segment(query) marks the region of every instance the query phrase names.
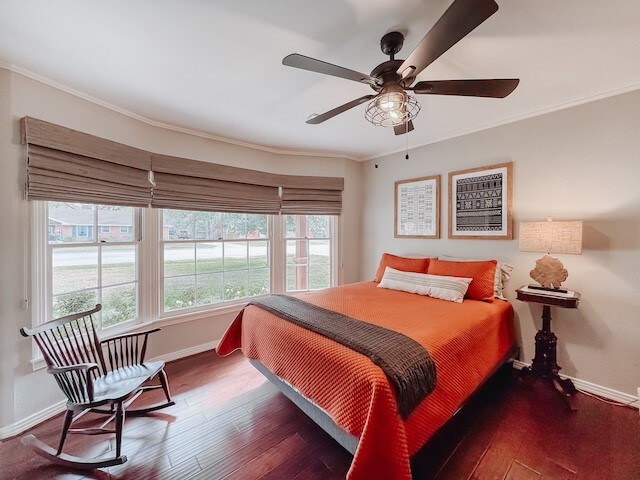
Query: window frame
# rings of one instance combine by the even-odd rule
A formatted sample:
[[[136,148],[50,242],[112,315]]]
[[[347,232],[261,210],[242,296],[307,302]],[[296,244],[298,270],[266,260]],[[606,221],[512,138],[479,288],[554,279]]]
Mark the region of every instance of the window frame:
[[[46,285],[44,289],[46,293],[45,309],[42,318],[54,318],[53,314],[54,310],[53,301],[55,296],[53,292],[53,254],[55,249],[60,250],[70,248],[96,248],[98,257],[97,268],[97,287],[77,290],[67,293],[73,293],[94,290],[98,291],[97,303],[102,303],[102,293],[103,289],[135,283],[136,315],[133,319],[103,328],[101,320],[99,330],[109,334],[116,334],[123,330],[129,330],[132,325],[142,323],[140,308],[140,286],[141,270],[140,266],[141,240],[141,225],[142,209],[138,207],[133,207],[133,214],[131,230],[134,239],[127,241],[116,241],[100,240],[99,211],[97,207],[93,209],[94,222],[92,226],[84,226],[94,232],[93,241],[52,244],[47,237],[44,242],[46,251],[45,257]],[[115,246],[133,246],[135,251],[135,280],[131,282],[126,282],[115,284],[110,284],[105,287],[102,283],[102,273],[103,265],[102,256],[104,247],[112,247]],[[49,207],[50,202],[38,202],[43,204],[43,214],[48,233]]]
[[[196,239],[195,231],[190,239],[174,239],[164,240],[164,209],[156,209],[158,213],[158,263],[159,267],[158,284],[157,319],[166,319],[189,314],[207,312],[218,308],[235,307],[239,305],[245,305],[252,299],[259,298],[275,292],[273,282],[274,269],[273,258],[274,229],[273,224],[274,215],[265,214],[267,218],[267,237],[253,239],[249,238],[227,239],[223,238],[213,239]],[[269,284],[269,292],[266,294],[246,297],[186,308],[182,309],[165,311],[164,306],[165,277],[164,272],[164,244],[194,244],[197,253],[197,243],[217,243],[247,242],[247,249],[250,242],[266,242],[268,246]],[[192,276],[198,275],[196,270]],[[178,276],[169,278],[178,278]]]
[[[161,209],[137,207],[133,226],[135,237],[133,242],[100,242],[99,237],[99,228],[95,229],[95,243],[89,243],[93,246],[105,243],[113,245],[137,244],[136,270],[137,284],[136,298],[137,319],[101,329],[103,337],[117,335],[150,327],[174,325],[187,322],[210,319],[218,316],[238,313],[254,296],[163,313],[164,270],[163,234]],[[52,249],[49,244],[48,201],[29,201],[30,227],[30,259],[31,285],[26,305],[31,309],[31,326],[36,327],[52,319],[53,303],[51,256]],[[269,251],[270,293],[286,293],[286,243],[284,215],[267,215],[269,238],[254,241],[268,241]],[[331,287],[338,285],[338,276],[341,260],[339,256],[340,235],[339,228],[340,216],[329,216],[331,237],[330,276]],[[36,371],[46,366],[39,349],[32,343],[32,367]],[[85,246],[88,242],[72,242],[69,247]],[[253,239],[227,240],[222,241],[250,241]],[[201,240],[190,239],[182,243],[196,242]]]
[[[312,241],[316,240],[321,241],[329,241],[329,286],[324,288],[330,288],[337,285],[337,264],[339,261],[337,255],[337,248],[334,248],[337,241],[337,217],[325,215],[307,214],[305,216],[324,216],[329,218],[329,233],[328,237],[310,237],[305,235],[304,237],[287,237],[286,222],[282,220],[281,233],[283,242],[284,254],[284,263],[283,267],[284,281],[284,286],[283,293],[288,294],[292,294],[317,291],[323,289],[310,289],[310,273],[312,264],[310,262],[311,255],[309,250]],[[307,245],[308,254],[306,266],[307,268],[307,290],[287,290],[287,243],[290,241],[305,241]],[[288,216],[304,216],[298,214],[283,214],[282,218]]]

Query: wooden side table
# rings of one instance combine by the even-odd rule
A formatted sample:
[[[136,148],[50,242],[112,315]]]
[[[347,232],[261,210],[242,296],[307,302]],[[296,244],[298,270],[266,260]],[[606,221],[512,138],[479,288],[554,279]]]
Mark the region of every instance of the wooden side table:
[[[518,300],[533,303],[543,304],[542,327],[535,336],[535,356],[530,367],[523,368],[522,375],[533,375],[550,380],[557,391],[564,396],[571,411],[576,411],[573,395],[577,390],[570,379],[562,379],[559,375],[560,367],[558,366],[556,356],[557,337],[551,330],[551,306],[566,308],[577,308],[581,295],[574,291],[572,296],[563,296],[542,290],[535,290],[525,287],[521,287],[516,290]]]

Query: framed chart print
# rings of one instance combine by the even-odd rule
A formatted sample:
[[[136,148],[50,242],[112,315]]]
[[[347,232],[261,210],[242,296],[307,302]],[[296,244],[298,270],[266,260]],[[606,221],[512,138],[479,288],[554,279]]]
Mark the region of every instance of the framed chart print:
[[[394,237],[399,238],[426,238],[435,239],[440,238],[440,175],[399,181],[395,182],[395,230]]]
[[[453,239],[502,239],[509,240],[513,238],[512,217],[512,162],[494,165],[449,173],[449,225],[448,238]]]

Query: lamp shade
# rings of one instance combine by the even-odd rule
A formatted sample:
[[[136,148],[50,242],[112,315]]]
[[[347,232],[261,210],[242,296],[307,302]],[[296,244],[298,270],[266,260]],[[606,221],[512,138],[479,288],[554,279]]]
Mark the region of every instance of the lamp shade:
[[[519,250],[526,252],[558,253],[563,254],[582,254],[582,243],[583,221],[544,221],[542,222],[521,222],[519,232]]]

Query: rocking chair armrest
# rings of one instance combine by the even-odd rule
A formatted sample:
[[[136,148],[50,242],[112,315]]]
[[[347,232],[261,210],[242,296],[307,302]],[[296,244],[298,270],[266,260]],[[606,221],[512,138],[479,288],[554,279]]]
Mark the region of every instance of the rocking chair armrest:
[[[126,334],[118,335],[100,341],[101,348],[105,346],[111,370],[118,368],[135,364],[140,364],[144,363],[147,347],[147,342],[149,334],[157,332],[161,330],[160,328]],[[137,338],[143,337],[141,341]]]
[[[78,372],[78,376],[85,382],[86,394],[84,398],[85,401],[92,402],[94,398],[94,394],[93,379],[90,373],[95,370],[99,371],[99,366],[95,363],[82,363],[61,367],[55,367],[51,366],[46,369],[48,373],[65,378],[69,381],[69,375],[74,372]],[[72,390],[68,381],[62,383],[58,382],[67,396],[69,396]],[[84,396],[81,386],[76,384],[75,381],[71,381],[76,395]]]
[[[94,363],[82,363],[61,367],[48,367],[47,372],[51,374],[59,374],[79,370],[87,373],[94,369],[99,369],[98,365]]]
[[[125,334],[118,335],[110,337],[106,339],[99,341],[102,346],[102,344],[118,340],[126,338],[135,337],[143,335],[148,335],[157,332],[161,330],[162,329],[158,328],[153,329],[144,331]]]

